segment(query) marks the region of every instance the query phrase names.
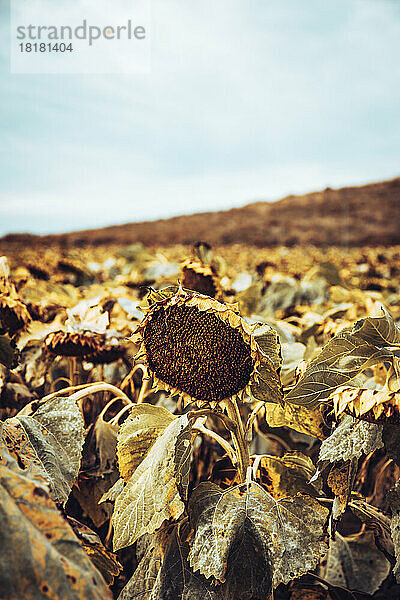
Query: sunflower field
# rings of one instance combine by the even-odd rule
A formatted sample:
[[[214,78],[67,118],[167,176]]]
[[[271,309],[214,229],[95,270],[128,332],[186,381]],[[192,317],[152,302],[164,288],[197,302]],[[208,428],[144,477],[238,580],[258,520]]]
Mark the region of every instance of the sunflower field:
[[[400,599],[400,258],[400,247],[293,247],[257,248],[245,245],[146,247],[141,244],[76,247],[3,243],[0,249],[0,599],[5,600],[74,599],[167,600],[325,600]]]

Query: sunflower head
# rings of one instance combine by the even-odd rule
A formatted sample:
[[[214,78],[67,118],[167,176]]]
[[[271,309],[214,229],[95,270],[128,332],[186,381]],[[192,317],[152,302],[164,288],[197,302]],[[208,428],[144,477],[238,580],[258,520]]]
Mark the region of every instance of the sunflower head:
[[[15,333],[19,332],[27,326],[31,320],[31,317],[25,304],[16,298],[12,298],[5,295],[0,297],[0,326],[6,330],[10,335],[14,335]]]
[[[333,402],[334,411],[337,418],[345,414],[350,414],[358,419],[374,423],[380,423],[400,425],[400,393],[387,390],[375,390],[355,388],[343,386],[338,388],[331,394],[330,398]]]
[[[223,295],[218,276],[216,274],[214,269],[210,265],[206,265],[199,261],[188,259],[181,264],[181,281],[184,288],[198,292],[221,301],[223,300]]]
[[[97,334],[73,333],[62,331],[56,331],[47,335],[44,341],[45,350],[53,355],[73,357],[86,357],[89,355],[97,353],[101,349],[102,343],[102,337]]]
[[[101,344],[98,350],[94,353],[87,356],[86,355],[86,359],[95,365],[109,364],[117,361],[123,358],[126,354],[126,348],[123,344],[115,343],[105,343],[107,342]]]
[[[140,344],[147,366],[155,381],[171,393],[180,393],[187,401],[195,401],[201,404],[220,402],[226,398],[236,396],[242,397],[250,392],[250,386],[257,377],[258,370],[263,354],[253,336],[253,328],[244,321],[238,313],[237,305],[226,305],[206,296],[184,291],[181,287],[176,294],[154,303],[148,308],[144,309],[145,316],[132,339]]]

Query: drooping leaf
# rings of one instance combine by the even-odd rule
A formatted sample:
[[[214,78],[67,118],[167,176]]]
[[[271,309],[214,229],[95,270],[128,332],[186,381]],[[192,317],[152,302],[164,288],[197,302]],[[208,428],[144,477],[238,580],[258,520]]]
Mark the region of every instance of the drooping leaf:
[[[236,487],[223,491],[217,486],[209,482],[200,484],[191,497],[189,508],[189,513],[195,532],[189,556],[190,563],[195,572],[199,571],[208,578],[212,576],[223,583],[238,569],[247,569],[246,579],[257,583],[257,592],[267,597],[273,587],[299,576],[315,566],[326,548],[323,538],[323,527],[328,515],[328,510],[311,497],[300,495],[284,498],[278,501],[256,483],[249,485],[246,492],[240,495],[240,488]],[[239,568],[239,562],[247,566]]]
[[[162,407],[145,403],[133,405],[129,415],[122,425],[118,434],[117,454],[120,473],[125,480],[128,481],[138,466],[146,456],[158,438],[169,424],[177,418],[166,409]]]
[[[81,456],[84,439],[84,425],[81,413],[76,403],[72,398],[66,397],[54,398],[41,405],[33,414],[33,418],[46,427],[54,436],[67,454],[71,469],[78,472],[81,460]]]
[[[281,346],[277,332],[268,325],[266,324],[261,325],[255,329],[254,336],[257,343],[263,352],[269,359],[272,363],[276,371],[279,371],[282,365],[282,359]]]
[[[99,415],[94,426],[94,432],[96,443],[96,449],[99,459],[99,466],[97,474],[103,476],[107,473],[115,472],[116,466],[117,437],[119,428],[119,425],[114,425],[106,421]]]
[[[349,503],[349,507],[352,511],[363,523],[366,531],[372,531],[374,538],[376,547],[391,561],[394,554],[393,542],[391,538],[391,519],[374,506],[361,499],[352,499]]]
[[[151,533],[157,530],[165,520],[172,518],[176,519],[184,512],[184,505],[180,499],[174,474],[175,467],[174,462],[176,441],[180,433],[188,424],[187,414],[173,420],[155,442],[143,460],[138,466],[116,499],[112,521],[114,528],[114,551],[133,543],[145,533]],[[107,494],[103,499],[108,499]]]
[[[315,468],[310,458],[298,452],[288,452],[282,457],[263,455],[260,461],[260,481],[265,489],[272,495],[275,500],[290,496],[294,496],[299,493],[315,496],[318,490],[313,485],[308,483],[315,473]]]
[[[383,446],[382,435],[382,426],[356,420],[347,414],[338,426],[328,438],[322,442],[318,459],[318,470],[313,480],[317,478],[320,474],[329,464],[333,464],[328,476],[327,482],[335,496],[332,512],[333,526],[346,509],[356,474],[358,460],[363,453],[367,454]]]
[[[364,417],[368,414],[372,420],[386,419],[390,421],[392,419],[399,420],[400,416],[399,412],[400,398],[400,393],[383,390],[382,391],[367,389],[347,387],[343,386],[335,390],[330,396],[333,402],[336,416],[339,416],[346,412],[349,412],[356,417]]]
[[[20,598],[26,600],[37,600],[41,598],[62,598],[68,600],[86,599],[101,600],[112,597],[102,577],[94,567],[69,526],[49,497],[46,487],[28,479],[22,470],[18,469],[12,471],[0,463],[0,586],[2,598]]]
[[[391,535],[394,547],[394,550],[396,561],[393,571],[397,582],[400,583],[400,482],[398,481],[394,487],[388,492],[387,496],[392,513],[391,526]]]
[[[203,575],[193,573],[187,560],[189,549],[187,539],[190,532],[190,528],[186,520],[175,525],[167,531],[161,531],[154,534],[148,542],[146,550],[134,574],[119,596],[118,600],[156,600],[221,600],[221,593],[219,589],[215,589],[212,583],[206,580]],[[240,596],[235,596],[235,600],[245,600]]]
[[[298,432],[306,434],[324,440],[326,436],[323,431],[324,423],[322,414],[320,410],[312,410],[308,408],[286,402],[283,407],[279,403],[265,403],[265,419],[270,427],[279,427],[286,426]]]
[[[272,362],[265,358],[260,365],[258,372],[258,381],[255,381],[251,386],[251,394],[257,399],[266,402],[272,402],[277,403],[281,402],[283,395],[282,386],[278,372],[275,369]]]
[[[50,483],[50,495],[54,500],[66,503],[73,484],[78,475],[84,438],[83,420],[76,403],[68,398],[54,398],[38,408],[33,417],[21,415],[6,420],[3,425],[2,434],[2,439],[12,453],[24,467],[27,472],[37,472]]]
[[[117,472],[110,472],[100,476],[95,475],[88,477],[83,477],[78,480],[78,485],[73,487],[72,494],[74,498],[80,505],[84,514],[89,516],[96,528],[100,527],[111,518],[113,510],[113,506],[110,502],[106,502],[102,499],[112,487],[118,478]]]
[[[362,319],[356,322],[354,326],[343,330],[331,339],[324,347],[319,355],[312,360],[303,377],[289,392],[286,397],[287,401],[311,408],[317,407],[319,402],[326,400],[335,389],[349,383],[356,375],[375,364],[392,361],[394,355],[390,347],[399,343],[400,335],[389,314],[382,317]]]
[[[323,576],[330,584],[371,594],[377,590],[390,571],[390,564],[383,554],[377,548],[374,542],[373,532],[367,531],[344,537],[336,533],[335,540],[331,541],[328,553],[326,565]]]
[[[346,510],[355,479],[356,473],[357,461],[353,458],[338,466],[333,466],[331,469],[327,478],[327,483],[334,493],[335,497],[332,509],[333,529],[334,530],[336,526],[336,522]]]
[[[382,438],[386,453],[396,464],[400,466],[400,427],[397,425],[384,424],[382,431]]]

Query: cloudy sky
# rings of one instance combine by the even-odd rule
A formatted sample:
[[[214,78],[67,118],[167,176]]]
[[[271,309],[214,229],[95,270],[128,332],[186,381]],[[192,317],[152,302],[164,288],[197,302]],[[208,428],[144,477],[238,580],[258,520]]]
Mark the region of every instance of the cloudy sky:
[[[237,206],[259,199],[273,200],[288,194],[391,178],[400,175],[400,0],[335,0],[330,2],[289,0],[152,0],[152,68],[149,74],[111,75],[10,75],[8,43],[9,13],[3,0],[0,15],[1,54],[0,73],[0,235],[10,231],[58,232]]]

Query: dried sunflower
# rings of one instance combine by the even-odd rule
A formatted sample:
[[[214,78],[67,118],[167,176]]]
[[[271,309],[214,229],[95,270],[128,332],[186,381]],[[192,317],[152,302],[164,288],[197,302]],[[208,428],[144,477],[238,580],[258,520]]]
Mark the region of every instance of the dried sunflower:
[[[212,403],[236,396],[241,398],[250,393],[250,385],[258,379],[258,370],[264,357],[263,352],[253,337],[254,328],[242,319],[238,313],[237,305],[227,305],[205,296],[185,291],[180,287],[175,294],[154,303],[148,308],[144,308],[145,316],[132,338],[135,342],[140,344],[139,356],[143,351],[146,363],[157,385],[161,384],[166,390],[174,394],[180,393],[185,400],[201,403]]]
[[[126,348],[123,344],[103,343],[95,353],[85,356],[86,360],[96,365],[100,365],[113,363],[120,359],[124,358],[126,354]]]
[[[213,267],[196,260],[188,259],[181,264],[181,278],[182,286],[187,289],[193,290],[221,301],[223,300],[223,295],[218,276],[217,276]]]
[[[375,423],[383,423],[400,425],[400,393],[384,389],[379,391],[374,390],[341,386],[332,393],[330,398],[333,402],[334,410],[337,417],[347,413],[359,419]]]
[[[77,357],[86,357],[99,351],[102,344],[101,336],[95,334],[75,333],[71,333],[63,331],[56,331],[47,335],[44,341],[44,345],[46,350],[51,353],[58,356]]]
[[[4,328],[10,335],[13,335],[26,327],[31,320],[29,312],[25,304],[16,298],[12,298],[9,296],[4,295],[0,297],[0,326]]]

